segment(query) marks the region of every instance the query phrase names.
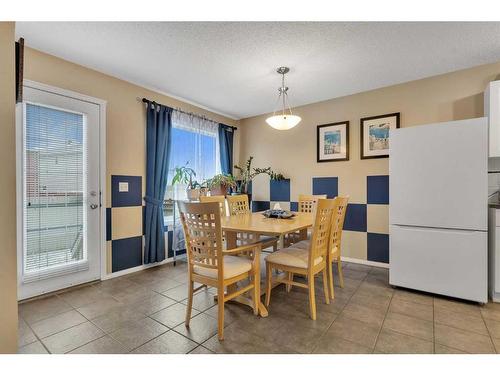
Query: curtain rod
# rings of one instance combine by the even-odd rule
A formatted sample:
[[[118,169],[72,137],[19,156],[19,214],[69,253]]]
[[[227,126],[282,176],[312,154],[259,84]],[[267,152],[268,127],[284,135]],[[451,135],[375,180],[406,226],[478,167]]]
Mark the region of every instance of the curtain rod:
[[[172,108],[174,109],[179,112],[196,117],[214,122],[218,123],[220,122],[211,119],[203,115],[200,115],[193,112],[188,112],[183,110],[178,107],[177,108]],[[166,107],[172,107],[158,103],[154,101],[152,101],[146,98],[142,98],[137,97],[137,101],[141,101],[144,103],[150,103],[162,105]],[[236,127],[224,124],[223,125],[225,126],[232,129],[234,131],[238,130],[237,129]]]

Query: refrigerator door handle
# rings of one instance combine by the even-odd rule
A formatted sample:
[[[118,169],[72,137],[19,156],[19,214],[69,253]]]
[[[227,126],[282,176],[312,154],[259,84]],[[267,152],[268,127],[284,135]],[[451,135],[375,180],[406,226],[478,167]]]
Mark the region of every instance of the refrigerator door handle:
[[[390,224],[393,226],[400,228],[404,230],[414,230],[429,231],[444,232],[442,231],[451,232],[455,232],[461,234],[470,234],[486,232],[487,231],[483,231],[472,229],[449,228],[437,227],[416,226],[410,225],[394,224]]]

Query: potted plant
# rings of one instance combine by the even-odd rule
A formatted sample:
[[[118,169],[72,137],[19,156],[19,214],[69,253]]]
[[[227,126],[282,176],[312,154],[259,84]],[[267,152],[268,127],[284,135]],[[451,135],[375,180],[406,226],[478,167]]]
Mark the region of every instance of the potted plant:
[[[175,167],[175,172],[174,176],[172,180],[172,185],[179,184],[183,184],[187,185],[186,192],[188,200],[198,200],[200,196],[200,184],[193,178],[196,177],[196,172],[192,168],[188,167],[189,162],[187,162],[185,166]]]
[[[246,161],[244,169],[236,164],[233,169],[239,170],[239,174],[236,179],[237,188],[237,192],[241,194],[247,194],[249,197],[249,201],[251,201],[251,194],[248,193],[249,184],[257,175],[262,174],[268,174],[271,180],[282,180],[286,178],[280,173],[275,173],[270,167],[264,168],[252,168],[253,155]]]
[[[212,196],[217,195],[226,195],[229,188],[236,188],[236,181],[232,175],[220,174],[216,174],[213,178],[209,179],[205,182]]]

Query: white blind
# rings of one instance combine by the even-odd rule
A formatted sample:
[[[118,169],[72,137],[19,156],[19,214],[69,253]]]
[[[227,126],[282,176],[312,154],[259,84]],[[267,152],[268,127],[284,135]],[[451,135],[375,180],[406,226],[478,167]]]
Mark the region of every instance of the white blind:
[[[85,115],[34,104],[25,104],[24,153],[24,239],[23,280],[26,282],[78,271],[88,268],[85,236],[86,178],[86,144]]]

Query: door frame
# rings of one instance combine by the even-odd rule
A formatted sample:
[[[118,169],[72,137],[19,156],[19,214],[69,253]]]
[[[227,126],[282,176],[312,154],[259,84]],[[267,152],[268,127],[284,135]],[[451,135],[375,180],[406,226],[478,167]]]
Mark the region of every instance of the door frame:
[[[70,98],[87,102],[99,106],[99,180],[100,199],[99,212],[100,223],[99,228],[99,249],[100,277],[101,281],[105,277],[106,273],[107,250],[106,249],[106,177],[107,173],[106,166],[106,113],[107,101],[69,90],[30,80],[24,79],[23,86]],[[22,251],[23,241],[23,165],[23,103],[17,103],[16,106],[16,203],[17,243],[17,255]],[[16,272],[19,277],[19,263]]]

